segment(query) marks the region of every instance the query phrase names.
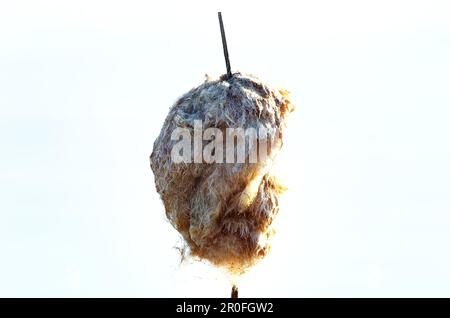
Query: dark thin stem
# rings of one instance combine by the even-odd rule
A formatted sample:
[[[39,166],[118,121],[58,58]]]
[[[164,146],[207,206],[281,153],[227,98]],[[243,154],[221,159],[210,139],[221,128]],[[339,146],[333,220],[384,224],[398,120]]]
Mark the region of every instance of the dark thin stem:
[[[233,285],[232,288],[231,294],[231,298],[238,298],[238,289],[236,285]]]
[[[228,51],[226,39],[225,32],[223,24],[222,16],[221,12],[218,12],[219,21],[220,25],[221,34],[223,47],[225,60],[226,64],[227,72],[228,79],[232,77],[231,68],[230,64]]]

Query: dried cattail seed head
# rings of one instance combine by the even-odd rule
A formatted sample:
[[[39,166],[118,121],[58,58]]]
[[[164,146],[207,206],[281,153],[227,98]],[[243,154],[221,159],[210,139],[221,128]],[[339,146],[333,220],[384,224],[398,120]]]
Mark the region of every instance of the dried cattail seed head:
[[[151,167],[154,173],[156,188],[162,199],[169,221],[182,236],[188,245],[191,255],[210,261],[214,265],[226,268],[233,273],[242,273],[267,254],[270,248],[270,239],[273,233],[272,222],[279,209],[278,198],[282,188],[271,174],[270,169],[273,158],[281,147],[286,117],[294,108],[286,91],[270,88],[254,77],[237,73],[230,78],[212,81],[208,78],[206,82],[185,94],[172,106],[156,141],[151,156]],[[193,139],[199,136],[195,126],[201,123],[201,142],[190,151],[183,151],[184,162],[176,162],[173,157],[173,148],[181,141],[173,138],[173,132],[177,129],[184,129]],[[229,138],[234,138],[229,131],[229,127],[249,131],[266,131],[266,135],[256,134],[256,142],[249,142],[249,135],[245,135],[246,146],[244,150],[238,149],[238,142],[227,144]],[[215,147],[211,147],[212,138],[206,138],[208,128],[217,128],[224,140],[218,140],[218,133],[214,135]],[[262,148],[260,141],[268,142],[267,156],[259,156],[259,152]],[[211,162],[205,155],[209,150],[215,161]],[[251,161],[253,150],[258,154],[257,161]],[[227,157],[230,150],[235,151],[233,157],[234,161]],[[239,151],[245,161],[239,160]],[[191,139],[190,145],[196,144]],[[220,145],[224,146],[221,152]]]

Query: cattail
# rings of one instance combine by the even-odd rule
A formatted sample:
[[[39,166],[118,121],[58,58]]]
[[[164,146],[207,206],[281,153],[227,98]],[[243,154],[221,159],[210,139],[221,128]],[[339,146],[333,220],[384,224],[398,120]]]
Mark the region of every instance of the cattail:
[[[231,77],[227,74],[216,80],[208,80],[179,98],[171,108],[158,137],[155,142],[150,159],[155,178],[156,188],[163,201],[167,218],[184,239],[190,255],[206,260],[235,274],[243,273],[268,253],[273,232],[272,223],[279,210],[279,196],[283,189],[271,172],[273,160],[280,149],[287,115],[295,109],[286,90],[271,88],[254,77],[235,73]],[[192,147],[174,154],[174,148],[179,150],[180,136],[189,139],[184,145]],[[235,131],[244,132],[245,150],[237,141]],[[181,129],[185,134],[174,136],[174,132]],[[183,160],[174,159],[174,155],[182,156]],[[250,131],[257,134],[246,134]]]

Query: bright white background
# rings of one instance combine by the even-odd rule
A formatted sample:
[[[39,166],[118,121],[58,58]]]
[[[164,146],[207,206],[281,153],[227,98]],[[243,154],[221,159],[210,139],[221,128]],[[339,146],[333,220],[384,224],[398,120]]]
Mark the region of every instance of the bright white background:
[[[283,198],[272,254],[239,282],[241,295],[253,297],[450,296],[450,8],[447,1],[278,1],[266,2],[220,1],[221,7],[212,2],[131,1],[1,1],[0,12],[0,296],[134,296],[145,297],[182,296],[229,296],[229,282],[218,272],[203,264],[182,264],[175,248],[179,237],[164,218],[164,210],[155,190],[148,157],[169,107],[182,93],[202,82],[205,73],[218,77],[225,70],[217,17],[218,8],[223,11],[233,69],[254,74],[274,85],[281,85],[290,90],[299,109],[292,115],[279,171],[290,189]]]

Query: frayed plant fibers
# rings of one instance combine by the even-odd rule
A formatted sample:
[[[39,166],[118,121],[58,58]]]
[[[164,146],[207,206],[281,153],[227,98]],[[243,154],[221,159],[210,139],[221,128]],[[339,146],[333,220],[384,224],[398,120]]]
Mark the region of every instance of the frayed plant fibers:
[[[213,265],[224,268],[233,274],[241,274],[265,256],[270,249],[270,239],[274,233],[272,222],[279,209],[278,199],[283,188],[269,171],[274,157],[282,145],[282,137],[287,115],[294,110],[287,91],[280,89],[271,89],[254,77],[237,73],[227,80],[225,76],[217,80],[207,80],[181,97],[170,109],[159,136],[156,140],[150,159],[155,178],[156,188],[164,204],[168,220],[182,236],[187,244],[191,256],[210,261]],[[226,128],[265,128],[272,143],[268,150],[268,157],[251,164],[248,159],[243,163],[174,163],[171,157],[172,148],[179,140],[171,140],[172,131],[178,127],[188,128],[194,136],[194,124],[196,120],[202,120],[203,130],[212,127],[221,129],[226,139]],[[249,156],[247,149],[244,156]],[[279,138],[274,137],[277,131]],[[206,145],[210,141],[202,141]]]

